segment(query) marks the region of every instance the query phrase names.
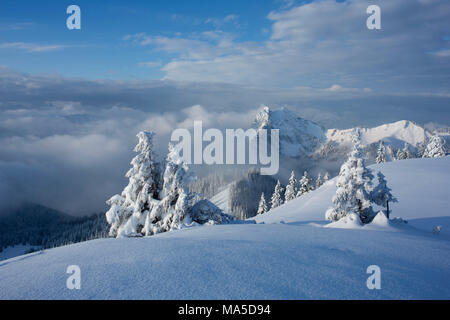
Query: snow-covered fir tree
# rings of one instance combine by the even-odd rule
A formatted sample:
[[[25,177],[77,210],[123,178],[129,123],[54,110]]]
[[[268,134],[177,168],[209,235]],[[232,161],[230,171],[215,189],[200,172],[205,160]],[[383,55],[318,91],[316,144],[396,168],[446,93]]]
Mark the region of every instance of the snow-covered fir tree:
[[[323,178],[323,184],[324,184],[329,181],[329,174],[330,173],[326,172]]]
[[[422,158],[424,154],[426,148],[427,142],[428,141],[425,141],[418,143],[416,151],[416,157],[418,158]]]
[[[412,155],[409,150],[409,144],[405,142],[404,147],[401,151],[400,148],[397,153],[397,160],[403,160],[412,158]]]
[[[153,152],[153,133],[141,131],[138,135],[139,142],[135,149],[138,154],[131,162],[132,167],[126,175],[129,179],[129,183],[120,195],[115,195],[106,202],[111,206],[106,215],[106,219],[110,227],[110,236],[120,237],[141,236],[148,236],[178,228],[194,223],[204,224],[205,223],[215,224],[232,221],[233,217],[225,214],[208,200],[203,200],[198,196],[190,192],[187,187],[187,183],[193,179],[185,162],[180,156],[179,147],[170,144],[163,177],[161,177],[160,165],[155,160],[155,156]]]
[[[179,154],[179,149],[170,143],[169,146],[169,151],[166,162],[166,166],[163,178],[163,188],[161,192],[161,200],[157,205],[152,208],[151,212],[147,216],[143,230],[146,235],[153,235],[159,233],[181,228],[183,224],[188,224],[192,222],[189,215],[190,210],[194,204],[194,195],[189,192],[187,185],[193,178],[186,163]]]
[[[359,142],[356,141],[353,149],[347,161],[341,167],[339,175],[336,182],[337,189],[332,201],[334,206],[326,211],[326,219],[336,221],[349,214],[353,213],[357,214],[363,223],[367,223],[373,218],[374,214],[371,204],[371,193],[373,189],[372,185],[373,175],[370,169],[365,166],[365,160],[363,156]]]
[[[413,156],[411,152],[410,151],[409,145],[410,144],[406,143],[404,145],[403,151],[403,155],[405,159],[409,159],[413,158]]]
[[[396,157],[396,152],[394,148],[390,145],[388,145],[386,149],[386,152],[390,160],[390,161],[394,161],[397,160]]]
[[[137,133],[139,141],[134,151],[138,153],[131,161],[132,168],[127,172],[126,176],[129,180],[128,184],[120,195],[116,195],[110,198],[106,203],[111,207],[106,214],[107,221],[111,226],[109,234],[112,236],[132,236],[139,235],[144,225],[146,218],[159,196],[160,188],[160,164],[156,162],[153,150],[153,143],[154,133],[145,131]]]
[[[323,183],[321,175],[321,173],[319,173],[316,181],[316,189],[318,189]]]
[[[274,190],[274,192],[271,199],[271,209],[277,208],[278,207],[283,204],[283,200],[281,194],[282,196],[283,188],[279,180],[278,180]]]
[[[266,213],[268,209],[267,206],[264,194],[263,192],[261,195],[261,198],[258,206],[257,215]]]
[[[386,149],[383,141],[380,141],[379,147],[377,153],[376,159],[376,163],[382,163],[386,162]]]
[[[303,176],[302,177],[299,182],[300,183],[300,187],[297,194],[297,197],[301,196],[306,193],[312,190],[311,183],[311,181],[308,175],[307,171],[305,171]]]
[[[392,195],[391,190],[387,185],[387,182],[384,175],[380,172],[379,171],[377,175],[378,179],[378,184],[373,190],[371,194],[371,198],[374,203],[385,208],[386,208],[386,215],[388,219],[390,215],[389,202],[398,202],[398,200]]]
[[[427,144],[423,153],[423,158],[431,158],[442,157],[446,155],[445,146],[445,145],[441,137],[435,133],[433,136],[431,136]]]
[[[289,183],[286,187],[285,196],[285,201],[287,202],[294,199],[296,196],[296,188],[297,180],[296,180],[294,171],[292,171],[291,174],[289,181]]]

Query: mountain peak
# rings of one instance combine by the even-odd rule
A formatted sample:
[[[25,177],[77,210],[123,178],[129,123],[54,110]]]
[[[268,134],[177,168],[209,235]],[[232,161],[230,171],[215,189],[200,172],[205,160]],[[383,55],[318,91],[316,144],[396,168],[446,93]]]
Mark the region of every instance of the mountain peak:
[[[415,147],[416,147],[421,143],[425,142],[429,135],[429,133],[422,127],[412,121],[406,120],[401,120],[396,122],[385,124],[371,128],[359,128],[362,143],[366,145],[383,141],[388,143],[397,148],[402,148],[405,142]],[[339,144],[350,144],[351,140],[350,138],[355,128],[342,130],[334,129],[328,130],[327,135],[328,139]]]
[[[293,157],[303,156],[311,154],[316,147],[326,140],[326,139],[323,129],[318,125],[311,121],[302,118],[287,108],[272,109],[267,106],[263,106],[261,110],[257,114],[255,118],[255,123],[258,129],[258,130],[267,129],[265,130],[279,129],[280,133],[280,151],[282,155]]]

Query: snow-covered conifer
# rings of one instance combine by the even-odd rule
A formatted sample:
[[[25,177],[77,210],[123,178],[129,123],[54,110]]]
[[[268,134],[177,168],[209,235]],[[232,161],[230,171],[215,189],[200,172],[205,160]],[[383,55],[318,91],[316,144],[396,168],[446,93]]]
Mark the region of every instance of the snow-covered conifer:
[[[386,149],[384,145],[383,141],[380,141],[379,147],[377,152],[376,163],[381,163],[386,162]]]
[[[405,159],[409,159],[413,158],[413,156],[411,152],[410,151],[409,145],[410,144],[406,143],[404,145],[403,151],[403,155]]]
[[[397,160],[403,160],[412,158],[411,152],[409,150],[409,144],[405,142],[404,147],[401,151],[400,148],[397,153]]]
[[[194,196],[189,191],[186,185],[192,178],[187,165],[179,153],[179,149],[171,144],[169,144],[169,151],[166,162],[166,166],[163,178],[164,183],[161,193],[161,201],[155,206],[147,217],[144,228],[145,235],[151,235],[175,229],[179,229],[184,224],[191,223],[189,213],[193,205]]]
[[[324,185],[327,181],[328,183],[329,178],[329,174],[330,173],[326,172],[323,178],[323,183]]]
[[[134,150],[137,154],[131,161],[132,168],[127,172],[126,176],[129,180],[128,184],[124,189],[121,195],[115,195],[106,202],[111,207],[106,214],[107,221],[111,226],[109,236],[132,236],[139,235],[144,225],[147,216],[159,194],[160,190],[160,170],[159,163],[156,162],[153,150],[153,143],[154,133],[143,131],[137,134],[139,141]]]
[[[295,198],[296,196],[296,186],[297,182],[296,180],[294,171],[292,171],[291,174],[289,181],[289,183],[286,187],[285,196],[285,201],[287,202]]]
[[[266,213],[268,209],[267,206],[265,199],[264,193],[262,193],[261,196],[261,198],[259,202],[257,213],[258,215]]]
[[[403,151],[399,149],[398,148],[396,155],[396,160],[404,160]]]
[[[394,161],[397,160],[396,156],[396,152],[394,148],[390,145],[388,145],[386,149],[388,157],[389,157],[390,161]]]
[[[300,187],[297,194],[297,197],[301,196],[306,193],[312,190],[311,183],[311,181],[308,175],[307,171],[305,171],[303,176],[302,177],[299,182],[300,183]]]
[[[316,189],[318,189],[323,183],[321,175],[321,173],[319,173],[316,181]]]
[[[374,214],[371,204],[371,198],[373,174],[370,169],[365,166],[365,161],[361,151],[359,142],[355,142],[354,148],[350,154],[349,158],[341,167],[339,175],[336,182],[337,189],[333,201],[334,207],[330,208],[326,211],[326,219],[336,221],[349,214],[354,213],[358,215],[363,223],[368,223]]]
[[[283,204],[283,201],[281,195],[283,191],[283,187],[281,185],[280,181],[278,180],[274,190],[274,192],[271,199],[271,209],[273,209]]]
[[[443,140],[442,139],[439,135],[435,133],[429,140],[425,149],[422,157],[425,158],[431,158],[442,157],[446,155],[446,153]]]
[[[398,202],[396,198],[391,194],[391,189],[387,186],[387,182],[384,175],[380,172],[379,171],[377,175],[378,179],[378,184],[373,190],[371,194],[372,201],[376,204],[385,208],[386,208],[386,215],[389,220],[390,213],[389,206],[389,202]]]

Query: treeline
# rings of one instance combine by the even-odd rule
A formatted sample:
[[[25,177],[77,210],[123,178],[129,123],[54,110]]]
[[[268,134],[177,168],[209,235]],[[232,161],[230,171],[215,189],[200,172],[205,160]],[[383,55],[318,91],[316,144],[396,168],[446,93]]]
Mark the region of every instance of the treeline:
[[[236,182],[230,187],[229,194],[228,205],[234,217],[238,219],[247,219],[256,216],[258,209],[258,204],[260,200],[261,194],[271,195],[277,183],[275,179],[270,176],[260,175],[259,169],[251,169],[248,173],[247,177]]]
[[[28,204],[0,216],[0,251],[7,247],[22,244],[44,249],[90,240],[98,238],[107,237],[108,227],[104,213],[100,213],[82,217],[73,217],[52,209],[43,206],[32,204]]]

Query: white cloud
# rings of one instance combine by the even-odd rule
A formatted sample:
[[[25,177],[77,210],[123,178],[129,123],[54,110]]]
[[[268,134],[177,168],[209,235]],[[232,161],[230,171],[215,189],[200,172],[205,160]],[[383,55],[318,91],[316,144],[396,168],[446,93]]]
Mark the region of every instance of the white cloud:
[[[327,87],[335,83],[350,88],[400,89],[415,92],[422,88],[444,90],[449,85],[450,61],[442,59],[430,60],[428,52],[434,52],[437,57],[447,57],[447,50],[436,51],[444,46],[442,38],[450,28],[450,2],[445,0],[425,1],[414,0],[408,1],[395,0],[381,2],[383,30],[379,31],[371,31],[366,28],[366,8],[372,2],[364,0],[339,2],[332,0],[320,0],[271,12],[267,16],[272,25],[268,41],[258,43],[241,41],[235,36],[215,34],[220,37],[215,39],[193,35],[181,37],[149,37],[147,44],[152,43],[157,49],[179,55],[161,69],[166,72],[165,79],[188,81],[223,82],[278,87],[306,86],[317,87]]]
[[[204,23],[206,24],[210,24],[217,28],[219,28],[223,27],[227,24],[231,24],[235,26],[235,27],[239,27],[239,23],[238,22],[239,16],[235,14],[230,14],[222,18],[210,18],[206,19]]]
[[[140,62],[138,65],[142,67],[152,68],[156,68],[161,66],[162,64],[162,62],[160,61],[149,61],[145,62]]]
[[[61,45],[41,45],[32,43],[18,42],[6,42],[4,43],[0,43],[0,49],[14,49],[23,50],[31,53],[36,52],[44,52],[60,50],[67,48],[69,46]]]
[[[450,49],[445,49],[443,50],[439,50],[433,53],[433,55],[440,57],[450,57]]]

